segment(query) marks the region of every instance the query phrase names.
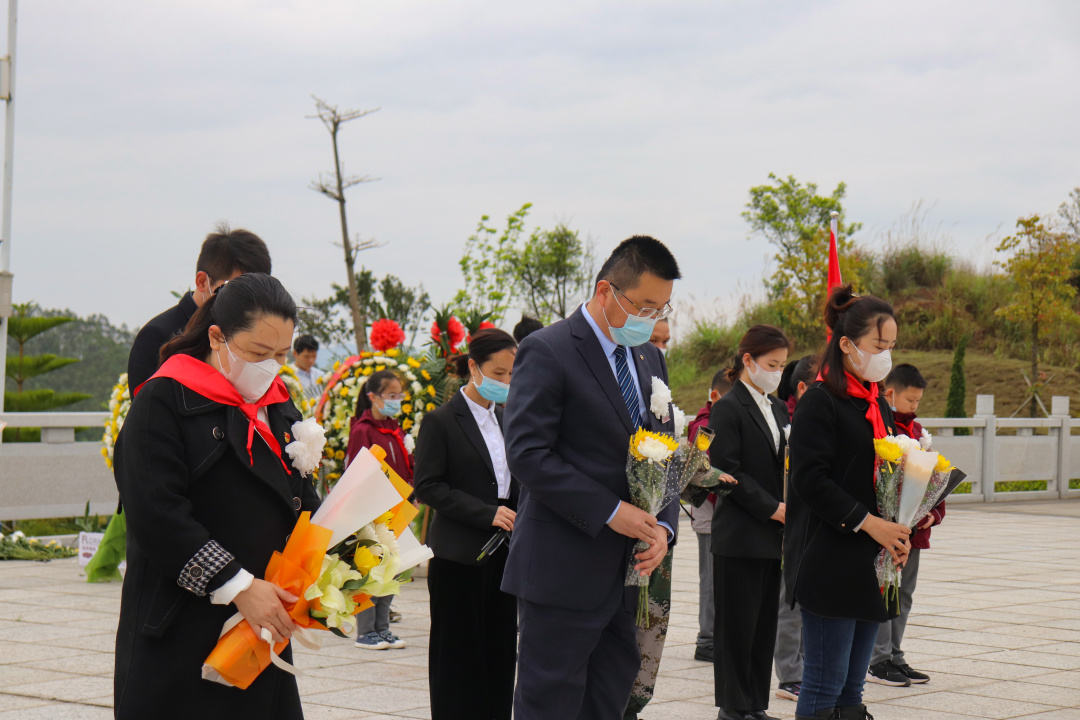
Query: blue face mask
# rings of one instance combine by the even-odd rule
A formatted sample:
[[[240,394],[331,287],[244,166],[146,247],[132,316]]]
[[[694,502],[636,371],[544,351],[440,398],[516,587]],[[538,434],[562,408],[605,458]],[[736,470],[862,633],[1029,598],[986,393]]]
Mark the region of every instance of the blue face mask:
[[[627,314],[627,318],[623,326],[619,328],[612,326],[606,315],[606,310],[602,309],[605,319],[608,323],[610,335],[616,344],[626,347],[635,347],[647,343],[651,338],[657,319],[649,319]],[[616,296],[616,301],[624,312],[626,312],[621,303]]]
[[[402,400],[383,400],[383,407],[381,410],[382,414],[391,418],[398,416],[402,410]]]
[[[497,381],[482,374],[482,382],[478,386],[473,380],[473,385],[481,396],[487,400],[499,404],[505,404],[508,396],[509,388],[509,384]]]

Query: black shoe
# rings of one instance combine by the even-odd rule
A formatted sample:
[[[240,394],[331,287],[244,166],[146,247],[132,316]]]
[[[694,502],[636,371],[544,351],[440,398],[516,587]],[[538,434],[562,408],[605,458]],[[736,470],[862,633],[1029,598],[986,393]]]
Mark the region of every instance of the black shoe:
[[[837,708],[835,718],[842,720],[874,720],[873,716],[867,711],[866,707],[863,703],[862,705],[842,707]]]
[[[911,680],[905,675],[889,661],[883,661],[869,667],[866,681],[889,686],[900,687],[907,687],[911,685]]]
[[[389,623],[400,623],[402,618],[401,613],[396,611],[391,610],[389,614]]]
[[[711,663],[714,662],[714,649],[710,647],[709,648],[705,648],[698,646],[695,651],[694,660]]]
[[[717,720],[751,720],[747,714],[739,711],[728,711],[723,708],[719,708],[717,718]]]
[[[745,714],[746,720],[779,720],[779,719],[769,715],[764,711],[760,710],[758,711],[751,711]]]
[[[829,720],[834,720],[840,717],[838,708],[831,708],[833,709],[820,710],[812,717],[796,715],[794,720],[815,720],[822,718]]]
[[[791,683],[781,683],[775,693],[776,698],[797,701],[801,690],[801,683],[789,682]]]
[[[929,676],[914,669],[908,664],[899,664],[892,663],[893,667],[909,679],[912,684],[917,684],[926,683],[930,680]]]

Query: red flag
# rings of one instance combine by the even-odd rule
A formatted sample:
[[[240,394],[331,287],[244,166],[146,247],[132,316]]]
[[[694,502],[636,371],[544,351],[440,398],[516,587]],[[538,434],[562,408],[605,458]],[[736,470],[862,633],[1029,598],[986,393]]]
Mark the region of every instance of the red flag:
[[[830,242],[828,264],[827,289],[827,296],[834,288],[843,284],[839,265],[837,247],[837,221],[834,219],[831,225],[830,232]]]

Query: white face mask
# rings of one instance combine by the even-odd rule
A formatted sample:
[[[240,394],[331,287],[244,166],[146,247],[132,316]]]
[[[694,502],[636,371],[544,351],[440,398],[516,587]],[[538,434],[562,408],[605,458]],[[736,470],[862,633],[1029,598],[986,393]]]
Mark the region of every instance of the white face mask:
[[[760,389],[766,394],[770,394],[778,388],[783,374],[783,370],[771,371],[764,370],[756,362],[751,359],[751,363],[746,366],[750,380]]]
[[[864,380],[871,382],[880,382],[887,377],[892,368],[891,351],[887,349],[877,354],[873,354],[862,351],[852,340],[852,344],[857,354],[857,358],[852,356],[852,362]]]
[[[280,370],[281,366],[277,361],[271,358],[257,362],[249,362],[237,356],[224,341],[230,360],[230,370],[226,373],[222,368],[222,373],[240,394],[246,402],[253,403],[262,398],[267,392]],[[221,365],[220,348],[218,352],[219,365]]]

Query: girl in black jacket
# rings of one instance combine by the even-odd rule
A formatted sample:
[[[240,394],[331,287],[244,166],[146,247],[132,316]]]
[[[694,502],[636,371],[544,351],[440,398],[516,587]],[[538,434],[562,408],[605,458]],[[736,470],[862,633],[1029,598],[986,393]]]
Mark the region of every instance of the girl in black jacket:
[[[890,305],[876,297],[853,295],[850,285],[833,290],[825,312],[831,335],[821,360],[819,381],[800,398],[795,414],[790,443],[791,474],[784,553],[787,602],[800,604],[803,619],[804,671],[796,718],[828,717],[861,720],[869,717],[862,702],[863,685],[879,624],[890,617],[876,580],[875,558],[883,546],[897,564],[907,559],[909,528],[879,518],[874,487],[875,452],[872,440],[894,432],[891,412],[877,385],[888,373],[898,328]]]
[[[750,328],[741,340],[734,362],[726,375],[733,389],[711,407],[709,426],[717,435],[710,449],[711,463],[737,479],[730,495],[718,503],[713,517],[712,538],[716,614],[714,632],[715,657],[714,668],[716,702],[719,720],[767,720],[769,690],[779,604],[780,561],[785,515],[782,486],[788,421],[785,405],[770,394],[777,389],[792,343],[778,327],[759,325]]]
[[[264,274],[244,274],[222,286],[194,315],[183,334],[162,348],[163,366],[137,393],[116,446],[115,478],[127,517],[127,563],[116,642],[114,713],[119,720],[222,718],[301,719],[303,715],[295,677],[271,665],[245,690],[202,679],[202,664],[217,643],[223,624],[238,611],[257,633],[266,628],[276,642],[290,636],[294,626],[284,607],[297,598],[261,578],[274,551],[282,549],[301,511],[315,511],[320,503],[311,481],[294,466],[285,448],[300,417],[277,373],[289,353],[296,316],[295,303],[277,280]],[[288,647],[281,657],[291,659]]]

